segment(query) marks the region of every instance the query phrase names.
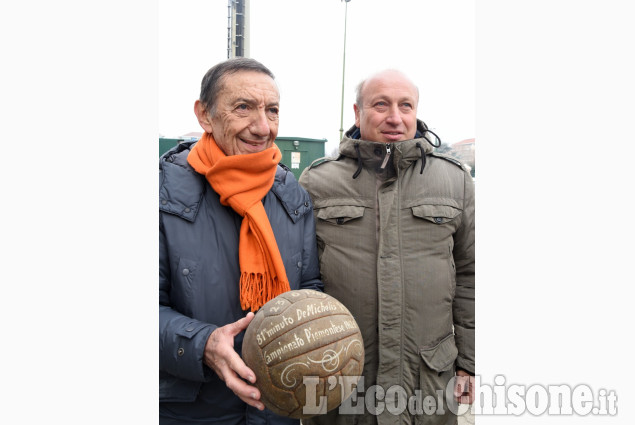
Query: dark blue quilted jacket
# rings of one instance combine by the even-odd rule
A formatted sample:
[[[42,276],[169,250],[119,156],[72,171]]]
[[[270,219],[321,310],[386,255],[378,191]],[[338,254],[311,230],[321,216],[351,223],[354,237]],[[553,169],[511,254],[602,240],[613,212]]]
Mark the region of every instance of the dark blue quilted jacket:
[[[178,406],[193,403],[197,406],[208,406],[221,421],[234,420],[245,412],[246,404],[236,397],[203,361],[205,343],[214,329],[246,316],[239,303],[239,265],[238,252],[239,234],[242,218],[230,208],[220,204],[219,198],[202,175],[195,172],[187,162],[187,156],[195,141],[181,144],[167,152],[160,158],[160,249],[159,334],[160,402]],[[262,201],[275,235],[286,270],[291,289],[309,288],[319,290],[323,288],[319,273],[312,201],[306,191],[300,187],[292,173],[285,167],[279,165],[272,188]],[[243,332],[235,340],[235,351],[241,352]],[[249,423],[290,423],[274,420],[247,421]],[[273,414],[265,412],[264,416],[271,419]],[[251,409],[257,415],[258,411]]]

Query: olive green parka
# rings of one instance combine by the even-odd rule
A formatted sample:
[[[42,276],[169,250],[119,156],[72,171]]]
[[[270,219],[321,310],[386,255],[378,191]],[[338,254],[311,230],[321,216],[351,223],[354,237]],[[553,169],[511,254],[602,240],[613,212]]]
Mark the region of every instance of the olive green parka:
[[[343,303],[355,317],[361,330],[365,345],[364,390],[376,384],[386,392],[395,384],[406,392],[398,394],[394,404],[382,399],[381,389],[375,396],[366,391],[366,398],[372,397],[374,401],[365,400],[360,388],[359,399],[365,403],[363,415],[338,414],[339,409],[302,422],[306,424],[453,424],[457,419],[447,404],[446,387],[458,367],[473,375],[475,368],[474,327],[474,184],[470,175],[457,160],[436,153],[428,139],[434,140],[424,123],[417,120],[418,134],[426,137],[386,144],[350,138],[356,127],[350,129],[340,144],[339,157],[317,160],[304,171],[299,181],[313,199],[321,274],[325,291]],[[421,404],[406,405],[414,397],[435,399],[434,406],[421,409]],[[383,406],[383,412],[369,412],[368,405]]]

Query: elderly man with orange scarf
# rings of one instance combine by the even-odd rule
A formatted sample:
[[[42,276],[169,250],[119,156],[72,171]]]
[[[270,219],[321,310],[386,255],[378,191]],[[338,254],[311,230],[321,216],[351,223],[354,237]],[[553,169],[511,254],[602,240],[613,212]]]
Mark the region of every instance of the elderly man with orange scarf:
[[[165,153],[160,160],[160,269],[159,316],[160,424],[299,424],[297,420],[280,417],[265,409],[255,385],[255,375],[243,362],[240,355],[244,331],[258,309],[269,300],[286,291],[304,288],[323,290],[319,270],[311,198],[299,185],[290,170],[279,163],[282,154],[274,143],[278,129],[279,93],[272,72],[254,59],[239,58],[223,62],[211,68],[202,79],[200,98],[195,102],[194,111],[205,133],[198,142],[183,143]]]

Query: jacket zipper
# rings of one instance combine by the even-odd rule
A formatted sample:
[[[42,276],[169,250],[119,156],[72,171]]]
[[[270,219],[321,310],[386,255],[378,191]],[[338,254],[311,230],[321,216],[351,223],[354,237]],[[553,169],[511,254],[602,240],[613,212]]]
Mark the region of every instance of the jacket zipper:
[[[382,169],[383,170],[386,166],[391,154],[390,144],[388,142],[386,145],[386,154],[380,167],[380,169]]]

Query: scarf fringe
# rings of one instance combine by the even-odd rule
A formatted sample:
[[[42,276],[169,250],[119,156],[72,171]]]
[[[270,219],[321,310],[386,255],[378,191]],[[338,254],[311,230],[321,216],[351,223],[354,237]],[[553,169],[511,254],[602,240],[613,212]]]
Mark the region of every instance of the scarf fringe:
[[[242,272],[240,280],[240,298],[241,308],[245,311],[249,309],[254,313],[262,307],[267,302],[281,294],[290,290],[289,284],[275,277],[272,279],[268,273],[256,273]]]

